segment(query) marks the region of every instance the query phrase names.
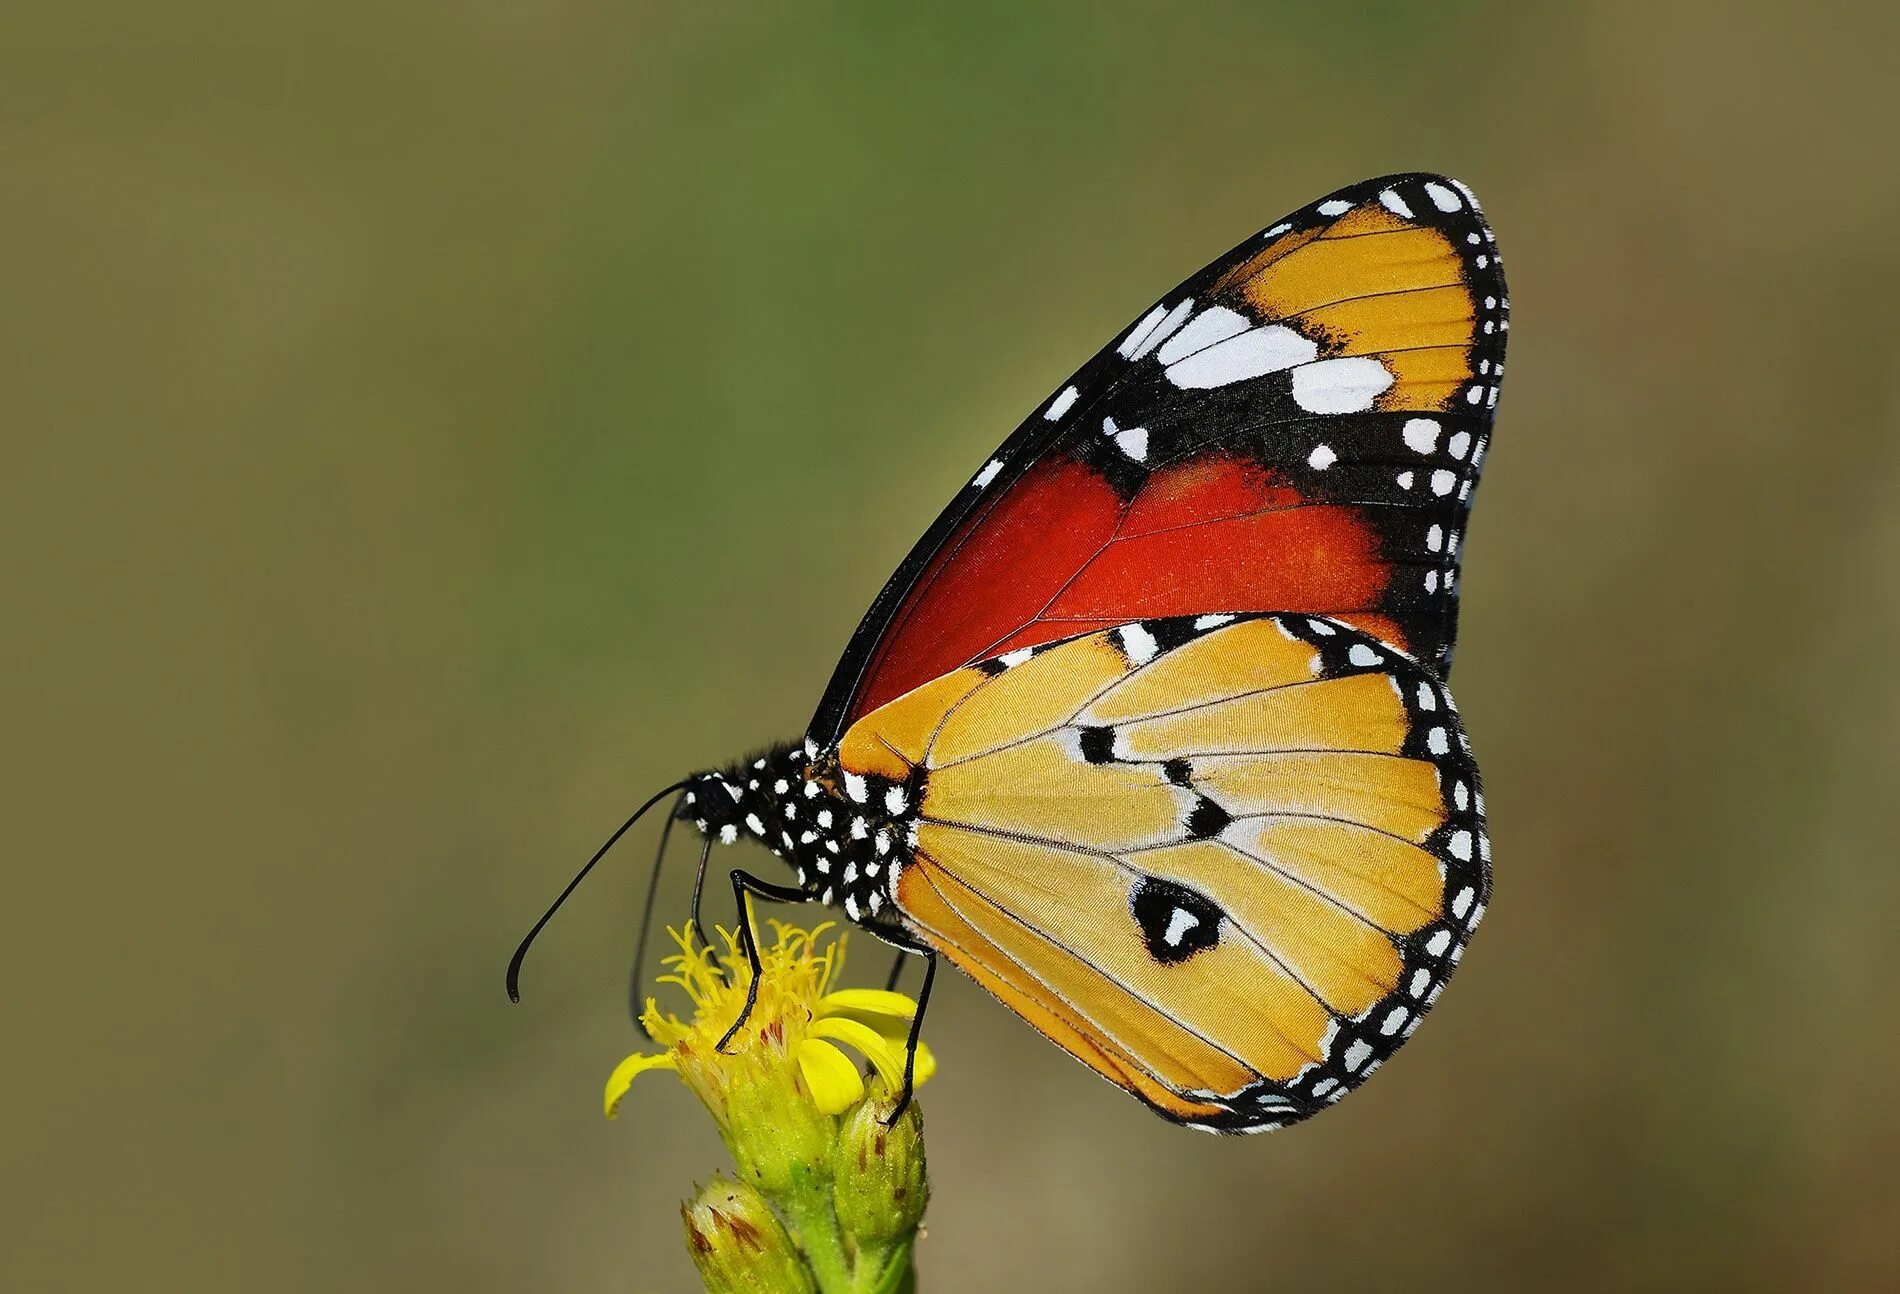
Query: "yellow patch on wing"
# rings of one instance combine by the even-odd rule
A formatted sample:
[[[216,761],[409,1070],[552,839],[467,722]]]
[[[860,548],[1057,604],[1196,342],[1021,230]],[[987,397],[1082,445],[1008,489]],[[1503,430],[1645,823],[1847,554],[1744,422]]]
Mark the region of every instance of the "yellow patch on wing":
[[[1313,646],[1289,638],[1270,619],[1234,623],[1216,633],[1197,638],[1158,658],[1100,694],[1078,717],[1079,723],[1101,725],[1172,711],[1196,703],[1312,680]]]
[[[995,677],[968,696],[947,715],[928,753],[933,767],[951,764],[1066,724],[1091,697],[1129,672],[1130,663],[1105,640],[1094,635],[1041,653]]]
[[[1197,1047],[1159,1012],[1149,1009],[1144,1017],[1141,1005],[1091,983],[1090,994],[1099,1013],[1114,1020],[1128,1035],[1148,1040],[1147,1051],[1154,1052],[1157,1037],[1182,1049],[1144,1061],[1095,1024],[963,919],[942,895],[926,866],[913,864],[899,879],[899,903],[942,953],[979,984],[1052,1041],[1113,1082],[1174,1117],[1192,1122],[1221,1115],[1221,1107],[1183,1096],[1182,1090],[1215,1090],[1200,1081],[1210,1075],[1217,1082],[1245,1082],[1245,1072],[1205,1043]]]
[[[1292,255],[1318,238],[1322,230],[1317,227],[1288,233],[1273,240],[1252,256],[1226,272],[1210,289],[1210,296],[1217,299],[1240,286],[1260,278],[1274,264]]]
[[[1375,354],[1399,348],[1443,347],[1466,348],[1472,344],[1476,311],[1467,290],[1459,285],[1368,295],[1311,310],[1300,317],[1301,324],[1335,341],[1327,353],[1348,356]]]
[[[929,771],[921,812],[926,819],[955,822],[1008,834],[1072,840],[1085,823],[1089,843],[1104,849],[1134,848],[1171,838],[1192,798],[1168,781],[1160,768],[1144,764],[1090,764],[1081,757],[1073,729],[1036,738],[963,763]]]
[[[1218,841],[1202,840],[1142,853],[1131,860],[1145,872],[1191,887],[1217,902],[1246,937],[1226,939],[1216,953],[1230,945],[1250,948],[1256,943],[1337,1013],[1350,1016],[1364,1010],[1397,987],[1402,958],[1386,934],[1318,891]],[[1298,1016],[1302,1024],[1314,1023],[1312,996],[1301,993],[1296,1004],[1307,1009]]]
[[[969,901],[954,903],[962,917],[1105,1031],[1108,1005],[1129,997],[1161,1013],[1174,1027],[1159,1037],[1154,1027],[1117,1041],[1159,1066],[1184,1054],[1180,1034],[1219,1041],[1220,1048],[1258,1075],[1285,1079],[1320,1056],[1316,1043],[1330,1021],[1324,1006],[1283,966],[1248,939],[1232,938],[1176,966],[1158,963],[1131,933],[1130,893],[1140,874],[1116,860],[1046,845],[995,840],[955,828],[925,826],[918,845],[923,864],[969,892]],[[1188,1087],[1231,1094],[1252,1077],[1234,1066],[1225,1077],[1202,1067]],[[1065,921],[1057,934],[1044,924],[1067,911],[1114,915],[1115,920]],[[940,885],[938,890],[953,902],[958,895]]]
[[[1324,239],[1335,239],[1406,230],[1414,227],[1413,223],[1377,203],[1368,203],[1353,209],[1322,229],[1320,236]]]
[[[1243,297],[1263,319],[1282,319],[1336,303],[1380,293],[1457,285],[1463,281],[1464,271],[1460,256],[1445,234],[1427,226],[1409,226],[1398,231],[1353,238],[1318,238],[1282,258],[1240,286]]]
[[[1455,406],[1461,392],[1468,391],[1472,378],[1469,346],[1435,346],[1422,349],[1388,351],[1379,357],[1394,377],[1394,382],[1376,399],[1375,408],[1381,411],[1440,410]]]
[[[986,678],[980,670],[965,668],[940,677],[896,699],[854,724],[839,743],[839,762],[847,770],[862,774],[874,774],[898,781],[904,780],[913,765],[922,763],[930,741],[951,708],[982,685]]]
[[[1436,859],[1423,848],[1354,822],[1285,816],[1244,819],[1231,824],[1222,835],[1229,844],[1333,900],[1393,935],[1408,934],[1442,915],[1443,883]]]
[[[1411,841],[1422,841],[1445,821],[1446,815],[1435,769],[1424,761],[1351,751],[1299,751],[1202,757],[1193,761],[1194,784],[1236,817],[1260,814],[1308,814],[1360,823]]]
[[[1214,701],[1195,701],[1190,708],[1116,725],[1117,752],[1130,759],[1157,761],[1175,757],[1236,752],[1314,749],[1351,750],[1397,754],[1410,728],[1406,713],[1386,675],[1370,673],[1270,689]]]

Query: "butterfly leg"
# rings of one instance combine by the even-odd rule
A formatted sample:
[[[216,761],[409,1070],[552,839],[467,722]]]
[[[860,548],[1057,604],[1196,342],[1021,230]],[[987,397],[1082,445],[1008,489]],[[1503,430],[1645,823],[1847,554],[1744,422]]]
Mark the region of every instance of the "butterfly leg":
[[[728,1045],[749,1018],[756,1004],[762,967],[746,899],[748,893],[780,902],[797,903],[810,901],[815,897],[800,888],[775,885],[758,879],[739,869],[734,869],[730,875],[737,907],[741,944],[746,954],[751,974],[744,1005],[738,1017],[716,1045],[716,1050],[725,1055]]]
[[[915,1065],[923,1021],[934,982],[937,965],[937,955],[934,950],[918,948],[916,953],[925,959],[924,979],[917,998],[917,1009],[912,1019],[907,1041],[905,1070],[903,1091],[884,1126],[892,1126],[910,1104],[914,1090]]]
[[[912,954],[907,950],[899,950],[886,979],[885,992],[895,992],[906,963],[906,958]]]
[[[645,899],[629,981],[629,1009],[635,1026],[650,1043],[653,1039],[642,1018],[645,999],[642,974],[663,863],[679,803],[677,798],[663,825]]]
[[[691,917],[688,933],[688,952],[694,940],[710,943],[704,940],[701,917],[702,894],[713,841],[712,836],[706,836],[694,878],[690,912]]]

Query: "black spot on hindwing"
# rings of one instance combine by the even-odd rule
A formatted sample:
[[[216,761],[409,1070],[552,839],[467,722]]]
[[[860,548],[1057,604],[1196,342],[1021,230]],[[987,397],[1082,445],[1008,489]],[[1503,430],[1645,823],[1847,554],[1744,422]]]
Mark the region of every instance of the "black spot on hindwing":
[[[1138,881],[1130,895],[1131,912],[1141,932],[1147,950],[1159,963],[1170,964],[1178,963],[1217,945],[1224,912],[1214,901],[1197,891],[1168,880],[1147,876]]]
[[[1204,796],[1200,796],[1184,822],[1190,839],[1201,840],[1216,837],[1231,823],[1232,817],[1221,805]]]
[[[1114,729],[1104,726],[1080,727],[1080,750],[1087,763],[1098,765],[1113,762]]]

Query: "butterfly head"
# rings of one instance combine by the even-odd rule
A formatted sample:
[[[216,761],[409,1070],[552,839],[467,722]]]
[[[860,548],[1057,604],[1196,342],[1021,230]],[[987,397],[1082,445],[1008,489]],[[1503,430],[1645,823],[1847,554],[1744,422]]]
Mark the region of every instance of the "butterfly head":
[[[745,807],[745,779],[726,772],[708,770],[690,777],[676,809],[676,817],[691,822],[703,834],[729,844],[735,842],[744,829]]]

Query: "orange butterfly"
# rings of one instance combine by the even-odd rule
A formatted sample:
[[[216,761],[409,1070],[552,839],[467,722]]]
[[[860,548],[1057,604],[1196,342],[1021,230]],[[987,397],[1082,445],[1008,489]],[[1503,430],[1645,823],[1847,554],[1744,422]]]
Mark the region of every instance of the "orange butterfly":
[[[662,791],[711,844],[755,840],[793,867],[795,886],[730,873],[744,923],[746,893],[787,902],[822,901],[927,964],[911,1049],[941,954],[1059,1045],[1172,1120],[1218,1132],[1272,1130],[1315,1113],[1365,1081],[1418,1026],[1456,966],[1490,896],[1489,847],[1476,765],[1448,689],[1460,549],[1502,375],[1509,306],[1492,236],[1469,189],[1444,177],[1413,173],[1351,185],[1281,221],[1179,285],[1059,388],[974,475],[880,593],[846,651],[804,741]]]

